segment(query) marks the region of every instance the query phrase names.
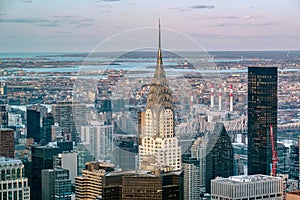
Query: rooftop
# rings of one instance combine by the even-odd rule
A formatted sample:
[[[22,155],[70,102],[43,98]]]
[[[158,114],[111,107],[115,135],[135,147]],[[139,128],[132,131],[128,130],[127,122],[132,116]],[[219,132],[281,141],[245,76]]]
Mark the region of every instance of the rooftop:
[[[260,174],[255,174],[257,175],[247,175],[231,176],[228,178],[219,178],[221,177],[218,177],[212,181],[223,182],[232,183],[236,183],[241,184],[239,183],[254,182],[259,182],[263,181],[276,180],[281,179],[281,177],[277,177],[264,175]]]

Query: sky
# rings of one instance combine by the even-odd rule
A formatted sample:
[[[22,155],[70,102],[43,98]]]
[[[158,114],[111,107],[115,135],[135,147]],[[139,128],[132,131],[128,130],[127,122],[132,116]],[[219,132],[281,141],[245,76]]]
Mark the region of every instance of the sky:
[[[0,0],[0,52],[90,52],[102,42],[113,39],[116,34],[120,37],[128,32],[132,33],[123,38],[130,37],[137,45],[145,43],[148,28],[157,26],[160,18],[163,30],[171,30],[187,37],[192,41],[196,42],[208,51],[217,50],[300,50],[300,0],[294,0],[164,0]],[[118,42],[111,42],[112,49],[118,49]],[[162,39],[169,38],[168,31],[162,35]],[[146,37],[140,37],[140,33],[146,33]],[[141,29],[145,31],[131,31]],[[170,43],[176,43],[175,39]]]

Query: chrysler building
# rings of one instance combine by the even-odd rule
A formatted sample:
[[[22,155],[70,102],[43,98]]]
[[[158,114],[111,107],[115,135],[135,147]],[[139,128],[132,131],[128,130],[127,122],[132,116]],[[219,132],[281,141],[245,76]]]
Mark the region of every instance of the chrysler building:
[[[162,57],[160,22],[159,25],[159,42],[156,68],[151,86],[149,92],[147,100],[146,109],[147,110],[140,115],[139,144],[139,170],[149,170],[176,171],[181,170],[181,147],[178,146],[178,140],[175,135],[174,118],[174,109],[172,99],[172,92],[168,85],[168,83],[163,66]]]

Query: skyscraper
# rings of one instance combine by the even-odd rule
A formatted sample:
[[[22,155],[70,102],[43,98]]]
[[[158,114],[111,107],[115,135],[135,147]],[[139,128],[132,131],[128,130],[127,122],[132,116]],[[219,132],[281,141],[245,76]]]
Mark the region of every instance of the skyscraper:
[[[71,193],[72,195],[71,186],[71,181],[69,177],[69,170],[61,168],[57,168],[53,169],[45,169],[41,171],[42,183],[42,199],[45,200],[71,200]]]
[[[41,182],[41,171],[44,169],[52,169],[53,167],[53,156],[57,156],[59,151],[59,149],[54,147],[41,146],[35,147],[37,146],[32,146],[32,188],[34,188],[31,192],[31,199],[40,200],[42,199]]]
[[[43,145],[45,145],[49,143],[51,140],[52,142],[52,127],[54,124],[54,118],[52,114],[53,113],[46,113],[46,114],[42,119],[41,138],[42,136]]]
[[[270,129],[270,125],[272,125],[275,144],[275,148],[276,150],[277,132],[277,67],[249,67],[248,70],[248,175],[257,174],[262,174],[269,175],[271,171],[272,153],[271,148]]]
[[[96,160],[101,159],[107,159],[108,156],[110,156],[113,146],[113,125],[102,125],[98,122],[95,121],[93,124],[90,124],[86,126],[81,126],[81,132],[80,136],[81,140],[86,146],[90,153],[94,156]]]
[[[62,132],[65,136],[68,135],[71,137],[72,141],[76,142],[79,140],[79,136],[80,126],[82,126],[86,125],[86,106],[84,105],[74,103],[66,101],[67,102],[63,101],[57,103],[57,104],[52,106],[52,110],[54,118],[54,122],[60,124],[58,125],[62,128]]]
[[[10,158],[14,158],[14,130],[12,129],[4,128],[0,128],[0,156],[8,157]]]
[[[39,111],[35,109],[27,109],[27,138],[33,138],[35,143],[36,142],[39,143],[41,139],[41,115],[40,111]]]
[[[170,171],[174,171],[181,170],[181,149],[178,145],[178,140],[175,135],[174,124],[174,115],[172,97],[172,92],[168,86],[168,83],[163,66],[162,57],[160,23],[159,26],[159,44],[156,68],[152,84],[150,88],[147,100],[146,109],[145,113],[143,113],[145,121],[144,126],[142,126],[139,135],[139,168],[142,170],[156,170],[160,169]]]
[[[228,135],[223,123],[219,122],[217,122],[211,135],[209,135],[209,139],[207,144],[206,151],[207,155],[206,156],[206,192],[210,193],[211,189],[211,179],[213,179],[218,176],[226,178],[233,175],[234,169],[234,163],[233,148],[230,139],[229,135]]]

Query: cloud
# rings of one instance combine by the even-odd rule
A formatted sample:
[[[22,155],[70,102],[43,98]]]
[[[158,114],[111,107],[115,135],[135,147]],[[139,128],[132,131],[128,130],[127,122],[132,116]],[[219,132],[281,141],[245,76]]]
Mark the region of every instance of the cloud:
[[[212,20],[219,19],[231,19],[229,20],[234,19],[239,19],[239,17],[235,16],[216,16],[207,15],[203,16],[197,17],[192,18],[192,20],[196,20],[201,19],[199,20],[204,19],[214,19]]]
[[[94,25],[94,20],[91,18],[85,18],[74,16],[54,16],[54,17],[50,19],[32,18],[18,18],[4,19],[0,19],[0,23],[14,23],[33,24],[37,24],[37,26],[46,27],[59,27],[65,25],[73,25],[77,27],[90,26]]]
[[[242,18],[247,20],[252,19],[256,19],[260,18],[260,16],[254,15],[245,15],[247,16],[243,16]]]
[[[216,7],[213,5],[195,5],[190,7],[192,9],[212,9]]]
[[[266,26],[270,26],[277,25],[279,24],[268,22],[264,23],[250,23],[246,24],[240,23],[221,23],[213,25],[208,25],[211,27],[230,27],[234,26],[247,27],[253,27]]]
[[[168,9],[173,10],[177,10],[183,12],[191,11],[190,10],[190,9],[178,7],[172,7]]]
[[[49,22],[51,21],[46,19],[32,18],[14,18],[10,19],[0,19],[0,23],[42,23]]]

